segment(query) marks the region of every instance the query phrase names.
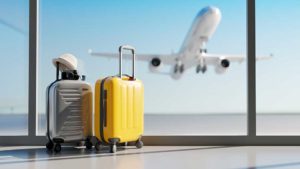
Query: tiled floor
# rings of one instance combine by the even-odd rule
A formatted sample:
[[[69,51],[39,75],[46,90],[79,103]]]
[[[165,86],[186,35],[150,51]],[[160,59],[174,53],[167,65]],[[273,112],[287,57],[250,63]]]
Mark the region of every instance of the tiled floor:
[[[194,147],[154,146],[156,147],[147,146],[138,150],[133,147],[129,147],[125,149],[121,149],[115,154],[109,154],[107,150],[96,152],[95,150],[89,151],[82,148],[64,148],[62,152],[58,154],[48,152],[42,147],[0,147],[0,168],[3,169],[43,169],[47,168],[56,169],[84,169],[88,168],[119,169],[186,169],[194,168],[196,169],[213,168],[296,168],[300,168],[300,147],[267,147],[263,146],[259,147]]]

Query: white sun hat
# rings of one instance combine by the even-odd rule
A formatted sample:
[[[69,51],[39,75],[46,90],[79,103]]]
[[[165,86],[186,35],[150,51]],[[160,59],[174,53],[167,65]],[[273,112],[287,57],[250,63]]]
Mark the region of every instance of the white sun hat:
[[[58,61],[59,65],[61,71],[66,70],[77,70],[77,59],[74,55],[68,53],[64,54],[58,57],[59,58],[54,58],[52,61],[55,67],[56,66]]]

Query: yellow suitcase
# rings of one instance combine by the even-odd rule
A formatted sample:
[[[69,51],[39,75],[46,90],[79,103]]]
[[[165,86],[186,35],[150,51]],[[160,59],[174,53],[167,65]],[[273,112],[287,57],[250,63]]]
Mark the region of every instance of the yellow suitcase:
[[[136,148],[141,148],[143,145],[141,138],[144,128],[144,90],[143,83],[134,77],[135,71],[135,49],[127,44],[119,47],[119,75],[97,80],[95,87],[95,114],[94,123],[95,135],[98,141],[95,147],[99,151],[102,145],[107,143],[110,147],[110,152],[114,153],[117,149],[117,144],[122,143],[135,142]],[[124,75],[122,73],[122,54],[123,50],[131,50],[133,57],[133,71],[132,76]]]

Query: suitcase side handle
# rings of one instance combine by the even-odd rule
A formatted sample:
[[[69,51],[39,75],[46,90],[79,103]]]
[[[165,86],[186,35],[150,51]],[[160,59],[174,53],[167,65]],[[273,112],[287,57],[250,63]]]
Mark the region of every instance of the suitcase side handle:
[[[122,78],[122,62],[123,54],[123,50],[130,50],[132,53],[132,75],[131,79],[134,80],[135,80],[135,48],[129,45],[123,45],[119,47],[119,77]]]

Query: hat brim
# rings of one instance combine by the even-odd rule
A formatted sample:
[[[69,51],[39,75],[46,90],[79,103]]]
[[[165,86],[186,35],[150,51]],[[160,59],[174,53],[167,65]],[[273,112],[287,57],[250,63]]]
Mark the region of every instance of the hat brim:
[[[52,60],[52,61],[55,67],[56,65],[57,67],[57,63],[61,64],[62,65],[66,68],[72,70],[76,70],[77,68],[75,64],[74,66],[74,64],[69,62],[69,61],[62,58],[56,58]]]

